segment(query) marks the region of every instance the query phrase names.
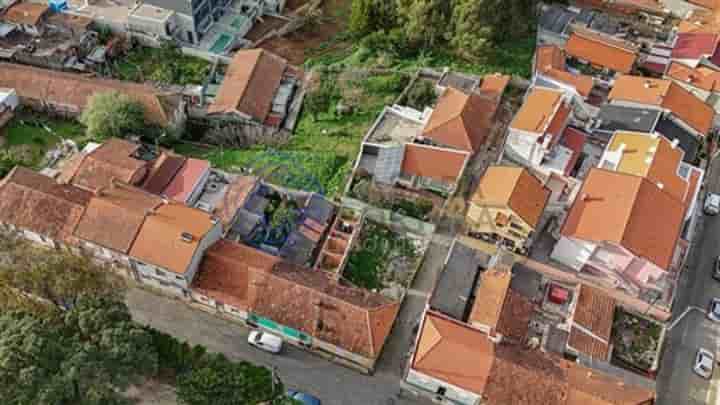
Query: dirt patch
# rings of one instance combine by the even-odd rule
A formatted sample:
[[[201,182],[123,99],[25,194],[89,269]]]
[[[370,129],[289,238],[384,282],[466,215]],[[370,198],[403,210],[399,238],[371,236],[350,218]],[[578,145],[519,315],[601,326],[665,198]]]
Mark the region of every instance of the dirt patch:
[[[273,30],[277,29],[285,25],[288,21],[284,19],[270,16],[265,16],[267,17],[263,17],[263,22],[255,24],[245,37],[247,39],[251,41],[256,41],[261,38],[269,32]]]
[[[323,16],[320,23],[311,29],[304,29],[296,32],[286,37],[272,39],[264,42],[260,47],[275,53],[285,58],[292,64],[299,65],[303,64],[307,56],[307,52],[317,48],[322,44],[326,42],[345,29],[350,8],[351,0],[325,0],[322,7],[323,11]],[[291,11],[296,9],[307,3],[310,0],[289,0],[286,6],[286,10]],[[273,28],[269,28],[266,32]]]

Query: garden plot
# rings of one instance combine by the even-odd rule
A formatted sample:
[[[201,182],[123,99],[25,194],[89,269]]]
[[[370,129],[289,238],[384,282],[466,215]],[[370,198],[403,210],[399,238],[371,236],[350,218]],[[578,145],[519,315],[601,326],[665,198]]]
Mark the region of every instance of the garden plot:
[[[618,308],[615,315],[612,340],[613,348],[613,361],[627,367],[645,372],[654,372],[658,366],[659,351],[664,334],[663,327],[658,323],[630,313]]]

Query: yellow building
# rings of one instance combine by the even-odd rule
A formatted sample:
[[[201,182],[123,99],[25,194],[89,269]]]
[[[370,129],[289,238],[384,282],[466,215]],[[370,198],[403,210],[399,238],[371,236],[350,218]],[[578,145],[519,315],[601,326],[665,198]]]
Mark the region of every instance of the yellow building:
[[[517,167],[491,166],[486,172],[470,200],[470,205],[467,216],[467,221],[471,235],[494,241],[498,241],[511,248],[523,252],[527,241],[531,234],[536,231],[541,217],[551,193],[543,184],[526,169]]]

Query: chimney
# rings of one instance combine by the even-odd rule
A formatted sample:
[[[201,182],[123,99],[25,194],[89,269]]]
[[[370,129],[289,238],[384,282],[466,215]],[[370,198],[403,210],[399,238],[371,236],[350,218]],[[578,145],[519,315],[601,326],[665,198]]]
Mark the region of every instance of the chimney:
[[[592,196],[588,193],[583,193],[582,197],[582,201],[584,202],[601,201],[604,199],[601,197],[594,197]]]
[[[673,139],[672,143],[671,141],[671,146],[673,149],[677,148],[677,147],[679,144],[679,139],[677,138],[675,139]]]
[[[657,183],[657,187],[662,190],[663,188],[664,190],[664,184],[662,182],[658,182],[660,183]]]
[[[181,240],[184,242],[189,243],[193,242],[193,238],[194,239],[193,235],[187,232],[182,232],[181,236]]]

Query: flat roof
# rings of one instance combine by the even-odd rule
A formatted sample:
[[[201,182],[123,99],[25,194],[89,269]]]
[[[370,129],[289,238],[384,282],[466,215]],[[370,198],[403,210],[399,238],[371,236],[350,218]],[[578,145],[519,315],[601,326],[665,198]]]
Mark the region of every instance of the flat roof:
[[[487,254],[474,249],[456,239],[449,254],[447,264],[438,277],[437,283],[430,299],[430,308],[459,320],[463,320],[470,312],[476,281],[481,268],[487,268],[491,257]]]
[[[653,132],[661,114],[660,110],[641,108],[628,107],[606,104],[600,108],[600,112],[598,116],[599,124],[595,129],[596,131],[609,132],[614,132],[618,130],[638,132]]]
[[[577,14],[559,5],[551,5],[541,13],[538,23],[540,27],[545,30],[560,34],[564,31],[566,27],[573,19]]]
[[[134,10],[131,14],[131,16],[161,21],[165,20],[174,14],[174,11],[158,7],[148,4],[142,4]]]
[[[677,139],[680,147],[685,153],[682,160],[687,163],[694,163],[696,159],[701,143],[695,136],[683,128],[672,120],[667,118],[663,118],[658,123],[655,130],[661,134],[667,139],[671,141]]]
[[[365,142],[376,144],[405,144],[413,141],[415,137],[421,133],[424,126],[422,123],[404,116],[400,114],[392,108],[386,108],[376,124],[372,129]]]

